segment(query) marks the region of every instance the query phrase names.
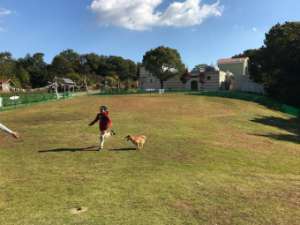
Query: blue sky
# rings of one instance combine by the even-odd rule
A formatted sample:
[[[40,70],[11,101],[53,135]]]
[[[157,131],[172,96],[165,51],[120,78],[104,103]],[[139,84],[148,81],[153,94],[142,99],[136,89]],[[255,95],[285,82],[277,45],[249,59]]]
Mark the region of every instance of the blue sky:
[[[150,49],[162,45],[178,49],[185,64],[190,68],[199,63],[215,63],[220,58],[229,57],[246,49],[260,47],[263,43],[265,33],[277,22],[300,21],[300,0],[253,0],[249,1],[243,0],[220,0],[218,4],[214,4],[217,0],[179,0],[173,1],[165,0],[52,0],[0,0],[0,51],[10,51],[16,58],[24,56],[28,53],[41,52],[45,53],[46,62],[51,62],[52,58],[61,51],[70,48],[82,53],[94,52],[98,54],[109,55],[118,55],[137,61],[141,61],[144,53]],[[190,9],[188,15],[184,9]]]

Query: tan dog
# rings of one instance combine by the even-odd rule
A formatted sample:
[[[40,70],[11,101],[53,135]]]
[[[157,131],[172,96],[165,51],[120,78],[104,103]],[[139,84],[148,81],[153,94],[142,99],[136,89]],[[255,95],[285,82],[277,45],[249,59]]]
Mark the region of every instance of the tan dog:
[[[126,141],[131,141],[137,148],[138,150],[143,149],[145,143],[147,138],[145,137],[147,136],[141,135],[137,135],[135,136],[129,135],[125,137],[128,140]]]

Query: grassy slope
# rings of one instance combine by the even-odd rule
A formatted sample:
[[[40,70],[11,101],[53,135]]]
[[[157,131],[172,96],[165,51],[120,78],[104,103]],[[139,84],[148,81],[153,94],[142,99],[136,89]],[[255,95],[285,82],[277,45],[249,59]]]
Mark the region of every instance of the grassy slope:
[[[299,123],[295,124],[294,119],[256,104],[232,99],[180,95],[162,96],[142,96],[82,97],[66,101],[48,103],[0,114],[2,122],[18,130],[23,135],[23,141],[17,142],[0,134],[0,224],[10,225],[115,224],[129,225],[194,224],[295,224],[299,221],[300,191],[300,166]],[[99,152],[84,148],[97,144],[97,127],[89,128],[86,124],[95,117],[99,104],[105,104],[110,107],[115,129],[119,135],[108,141],[106,147],[114,150]],[[128,134],[146,134],[150,138],[143,152],[120,150],[131,146],[121,138]],[[72,215],[68,210],[80,206],[89,208],[88,212],[78,215]]]

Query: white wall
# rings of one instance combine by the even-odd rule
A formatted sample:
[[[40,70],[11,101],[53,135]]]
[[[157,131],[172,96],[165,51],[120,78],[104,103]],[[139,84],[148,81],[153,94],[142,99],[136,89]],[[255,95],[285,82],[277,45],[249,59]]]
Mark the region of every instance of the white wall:
[[[231,90],[241,91],[248,92],[263,94],[265,93],[263,85],[253,82],[248,76],[238,75],[236,77],[235,75],[232,81]]]

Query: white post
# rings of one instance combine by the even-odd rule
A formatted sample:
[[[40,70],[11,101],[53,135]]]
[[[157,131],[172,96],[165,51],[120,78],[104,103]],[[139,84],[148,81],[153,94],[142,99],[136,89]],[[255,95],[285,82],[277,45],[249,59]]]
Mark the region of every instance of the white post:
[[[165,89],[159,89],[159,94],[164,94],[165,93]]]
[[[55,84],[55,93],[58,100],[60,97],[58,91],[58,86],[59,85]]]
[[[4,107],[3,106],[3,100],[1,96],[0,98],[0,108]]]

